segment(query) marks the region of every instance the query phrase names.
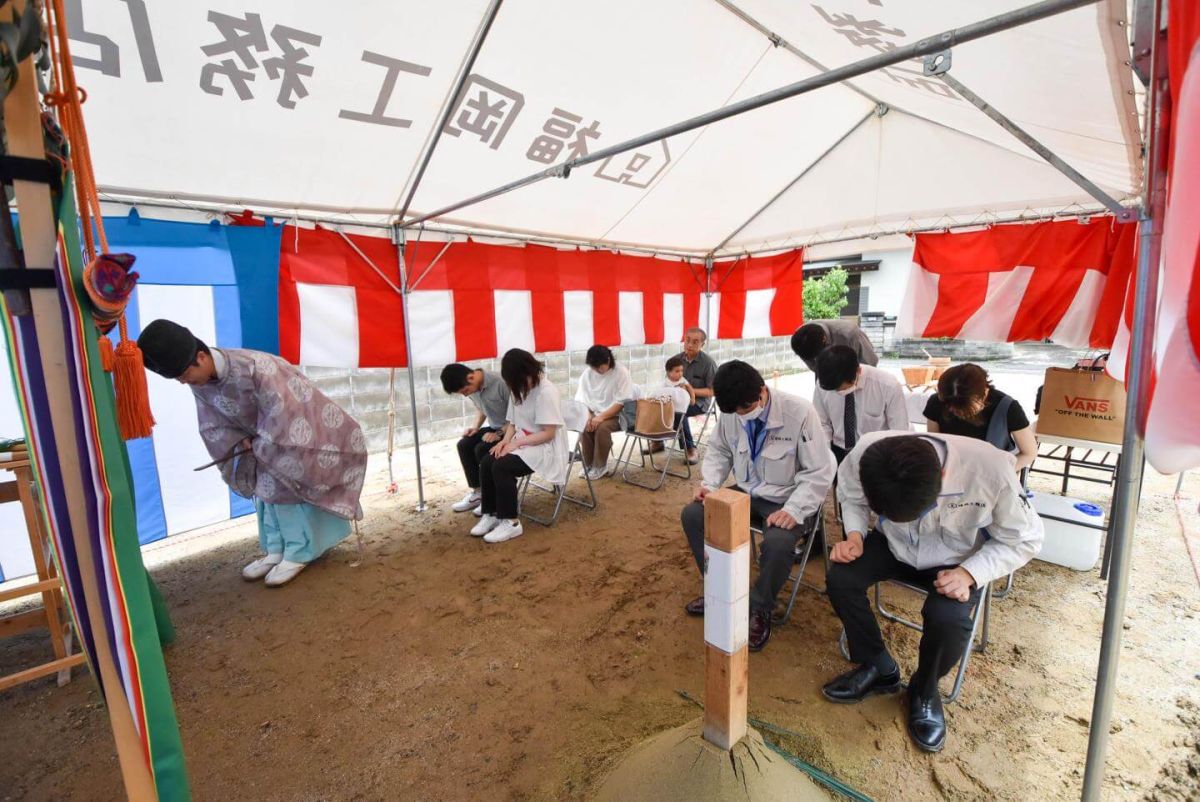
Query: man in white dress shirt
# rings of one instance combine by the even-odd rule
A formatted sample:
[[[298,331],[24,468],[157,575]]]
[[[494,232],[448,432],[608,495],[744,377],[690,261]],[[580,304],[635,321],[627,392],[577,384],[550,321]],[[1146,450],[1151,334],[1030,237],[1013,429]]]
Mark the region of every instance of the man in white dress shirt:
[[[863,435],[882,430],[905,431],[912,429],[899,380],[887,371],[860,363],[857,353],[849,346],[835,345],[825,349],[816,360],[817,387],[812,400],[839,465]]]

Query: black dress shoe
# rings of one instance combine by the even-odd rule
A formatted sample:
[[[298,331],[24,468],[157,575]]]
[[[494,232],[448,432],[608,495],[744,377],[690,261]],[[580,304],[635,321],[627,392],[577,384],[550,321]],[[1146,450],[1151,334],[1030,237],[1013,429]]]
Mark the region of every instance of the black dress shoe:
[[[761,651],[768,641],[771,633],[771,614],[759,611],[752,610],[750,614],[748,645],[749,651],[754,652]]]
[[[931,752],[939,752],[944,748],[947,732],[942,702],[940,694],[936,689],[931,697],[926,697],[910,690],[909,695],[909,708],[908,731],[913,741],[920,750]]]
[[[703,617],[705,609],[705,600],[703,594],[689,602],[685,606],[685,612],[689,615]]]
[[[841,704],[851,704],[859,702],[871,695],[897,693],[901,688],[901,677],[898,669],[886,675],[881,675],[874,665],[861,665],[837,677],[822,688],[822,693],[829,701]]]

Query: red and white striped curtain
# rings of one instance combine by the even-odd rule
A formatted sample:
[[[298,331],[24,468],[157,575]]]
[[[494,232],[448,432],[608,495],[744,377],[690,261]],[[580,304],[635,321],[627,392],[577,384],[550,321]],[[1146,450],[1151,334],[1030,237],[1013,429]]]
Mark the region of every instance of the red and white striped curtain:
[[[936,338],[945,337],[991,341],[1034,341],[1048,338],[1068,346],[1106,348],[1112,344],[1119,323],[1126,287],[1134,262],[1135,224],[1118,224],[1110,217],[1099,217],[1082,224],[1074,221],[1003,225],[968,233],[917,234],[915,241],[912,272],[897,328],[897,336]]]
[[[1163,225],[1161,288],[1155,335],[1155,381],[1145,429],[1146,456],[1151,464],[1163,474],[1200,467],[1200,416],[1197,412],[1197,400],[1200,396],[1200,4],[1187,0],[1171,2],[1168,24],[1169,79],[1171,88],[1171,158],[1166,212]]]
[[[713,336],[736,339],[791,334],[802,322],[802,252],[798,250],[774,256],[716,263],[712,275],[712,298],[705,298],[706,273],[701,265],[601,251],[564,250],[534,245],[517,247],[466,242],[425,242],[407,247],[406,260],[413,287],[409,300],[413,361],[417,367],[496,357],[514,346],[541,353],[584,349],[596,343],[613,346],[680,342],[687,327],[702,326]],[[352,236],[353,243],[373,263],[378,272],[335,231],[287,227],[283,235],[280,268],[280,344],[282,356],[298,364],[329,367],[406,367],[406,358],[397,248],[384,238]]]

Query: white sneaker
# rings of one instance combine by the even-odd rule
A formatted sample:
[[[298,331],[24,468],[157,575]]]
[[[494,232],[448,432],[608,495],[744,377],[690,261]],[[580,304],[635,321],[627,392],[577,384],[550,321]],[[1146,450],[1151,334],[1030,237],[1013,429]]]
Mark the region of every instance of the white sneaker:
[[[261,579],[267,575],[271,570],[283,560],[283,555],[279,553],[277,554],[268,554],[253,561],[245,566],[242,571],[243,578],[248,581],[253,581]]]
[[[594,466],[586,469],[585,473],[587,478],[592,481],[597,481],[605,475],[606,471],[606,467],[598,467]]]
[[[520,536],[523,534],[523,528],[520,522],[506,519],[498,523],[493,530],[484,537],[484,541],[488,543],[498,543],[507,541]]]
[[[472,511],[473,515],[478,518],[483,516],[482,505],[478,504]]]
[[[494,515],[484,514],[476,525],[470,530],[470,534],[477,537],[486,535],[498,526],[499,521]]]
[[[452,510],[456,512],[464,512],[472,509],[480,505],[481,497],[481,493],[477,490],[472,490],[459,501],[452,505]]]
[[[306,567],[306,563],[300,563],[291,561],[284,559],[277,565],[266,575],[265,584],[270,587],[277,587],[286,584],[296,577]]]

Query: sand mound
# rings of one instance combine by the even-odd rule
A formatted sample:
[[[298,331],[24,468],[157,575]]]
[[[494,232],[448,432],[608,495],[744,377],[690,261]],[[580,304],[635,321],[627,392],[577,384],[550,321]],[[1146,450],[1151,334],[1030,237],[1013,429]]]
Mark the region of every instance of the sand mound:
[[[831,798],[811,780],[766,746],[760,734],[752,729],[729,753],[702,739],[702,718],[652,737],[630,750],[600,785],[594,797],[595,802],[630,802],[634,800],[655,800],[659,802],[722,802],[749,799],[753,802],[804,802],[808,800],[826,802]]]

